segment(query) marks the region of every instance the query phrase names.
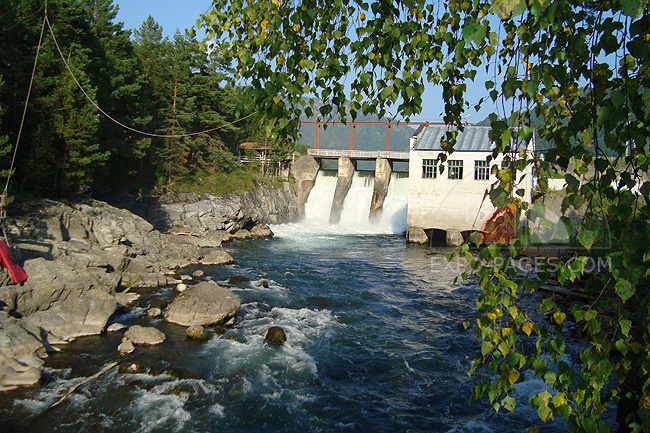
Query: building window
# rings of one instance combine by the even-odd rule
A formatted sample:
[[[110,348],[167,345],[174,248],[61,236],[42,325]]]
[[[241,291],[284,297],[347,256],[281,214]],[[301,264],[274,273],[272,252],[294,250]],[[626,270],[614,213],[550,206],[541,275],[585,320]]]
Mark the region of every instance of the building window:
[[[423,178],[435,179],[437,176],[437,168],[435,164],[435,160],[433,159],[424,159],[423,162],[423,175],[422,173]]]
[[[488,164],[486,160],[475,160],[474,180],[480,180],[478,181],[488,180],[489,178]]]
[[[448,179],[455,179],[459,180],[463,178],[463,160],[449,160],[448,167]]]

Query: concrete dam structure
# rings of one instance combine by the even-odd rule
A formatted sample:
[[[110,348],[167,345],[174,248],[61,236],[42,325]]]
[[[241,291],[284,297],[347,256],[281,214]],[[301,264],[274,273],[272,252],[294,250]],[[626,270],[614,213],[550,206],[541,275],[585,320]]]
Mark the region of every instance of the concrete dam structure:
[[[308,155],[295,162],[292,171],[296,180],[299,201],[303,207],[306,219],[336,225],[346,226],[373,225],[393,233],[404,233],[406,229],[406,217],[408,190],[408,172],[393,172],[392,161],[386,158],[376,157],[374,171],[357,170],[358,160],[369,161],[368,157],[329,156],[320,158]],[[338,163],[337,168],[323,168],[323,159],[336,159]]]

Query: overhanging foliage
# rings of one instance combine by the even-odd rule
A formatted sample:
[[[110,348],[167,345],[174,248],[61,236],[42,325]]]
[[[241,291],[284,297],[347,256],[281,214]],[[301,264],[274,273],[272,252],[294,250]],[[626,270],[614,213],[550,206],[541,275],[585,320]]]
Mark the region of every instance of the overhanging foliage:
[[[648,281],[650,256],[650,197],[648,138],[650,134],[650,18],[647,1],[526,0],[374,1],[280,1],[216,0],[213,9],[202,18],[223,61],[234,65],[238,79],[249,84],[255,106],[272,119],[278,136],[296,136],[300,115],[312,116],[304,96],[322,98],[321,115],[355,116],[359,113],[384,115],[386,107],[397,106],[398,115],[408,118],[422,111],[424,88],[430,84],[442,85],[446,123],[461,125],[472,95],[467,95],[467,82],[474,79],[481,67],[493,78],[484,83],[489,99],[477,102],[495,107],[490,119],[496,154],[505,154],[505,166],[493,168],[499,180],[489,194],[495,206],[514,204],[522,217],[541,226],[552,227],[543,204],[532,206],[523,199],[521,172],[533,163],[543,190],[549,174],[563,173],[567,184],[563,205],[562,231],[554,234],[572,243],[553,267],[541,266],[534,274],[518,272],[508,261],[534,246],[540,256],[548,253],[536,243],[535,233],[525,224],[516,239],[504,246],[490,245],[474,255],[467,246],[457,252],[473,269],[483,292],[478,304],[477,330],[483,344],[473,372],[486,368],[485,381],[476,387],[475,397],[487,396],[497,409],[514,410],[513,386],[527,369],[546,382],[547,388],[529,401],[543,422],[555,417],[565,417],[572,431],[608,431],[601,417],[610,405],[617,404],[620,431],[647,431],[650,427],[650,321]],[[546,298],[538,306],[547,319],[537,321],[521,307],[521,294],[532,292],[555,280],[563,286],[579,281],[588,302],[572,303]],[[566,323],[573,322],[584,343],[577,368],[566,360]],[[528,141],[535,135],[552,144],[542,159],[515,151],[516,140]],[[599,260],[608,265],[592,273],[586,265]],[[455,134],[450,133],[443,144],[452,153]],[[579,212],[584,218],[568,219],[569,210]]]

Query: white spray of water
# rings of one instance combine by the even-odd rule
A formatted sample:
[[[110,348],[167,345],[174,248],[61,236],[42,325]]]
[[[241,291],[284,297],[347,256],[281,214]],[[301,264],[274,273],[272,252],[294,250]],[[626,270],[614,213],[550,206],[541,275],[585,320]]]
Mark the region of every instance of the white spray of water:
[[[373,193],[374,183],[374,176],[370,173],[363,173],[355,172],[353,176],[352,183],[344,201],[341,216],[341,225],[352,225],[352,226],[364,224],[368,221],[368,217],[370,210]]]
[[[312,221],[318,221],[328,223],[337,181],[336,172],[326,172],[320,171],[317,176],[314,186],[311,191],[305,206],[305,220]]]
[[[374,186],[374,176],[365,174],[355,173],[350,188],[343,205],[340,224],[334,225],[329,224],[329,219],[337,178],[334,173],[324,172],[319,172],[314,186],[305,205],[305,219],[297,224],[286,224],[272,227],[276,236],[285,237],[303,237],[306,232],[310,236],[334,235],[397,234],[404,233],[406,229],[408,178],[405,174],[397,173],[392,174],[382,212],[378,220],[369,222],[370,207]]]
[[[384,227],[389,227],[393,233],[403,233],[406,231],[407,211],[408,196],[409,180],[407,174],[397,173],[392,173],[387,193],[378,225]]]

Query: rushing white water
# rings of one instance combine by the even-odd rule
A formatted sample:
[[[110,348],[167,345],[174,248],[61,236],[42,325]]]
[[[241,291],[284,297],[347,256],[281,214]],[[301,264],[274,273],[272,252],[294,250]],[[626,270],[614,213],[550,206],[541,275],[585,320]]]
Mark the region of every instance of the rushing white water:
[[[313,188],[310,193],[307,201],[305,205],[305,219],[310,220],[328,223],[337,181],[336,172],[325,172],[321,170],[318,174]]]
[[[373,194],[374,182],[374,177],[372,173],[362,172],[355,172],[352,181],[350,188],[343,204],[341,215],[341,224],[354,226],[367,223]]]
[[[297,224],[286,224],[273,227],[274,234],[282,236],[295,232],[306,233],[310,235],[351,234],[401,234],[405,232],[406,228],[408,184],[408,176],[403,173],[392,173],[382,212],[377,220],[369,221],[370,208],[374,187],[374,176],[369,173],[355,173],[350,188],[343,205],[340,224],[334,225],[329,224],[329,219],[337,178],[335,173],[321,171],[318,175],[314,186],[305,205],[305,219]]]
[[[392,173],[386,198],[383,205],[383,209],[379,220],[378,225],[384,227],[389,227],[392,233],[404,233],[406,230],[407,210],[409,181],[407,173]]]

